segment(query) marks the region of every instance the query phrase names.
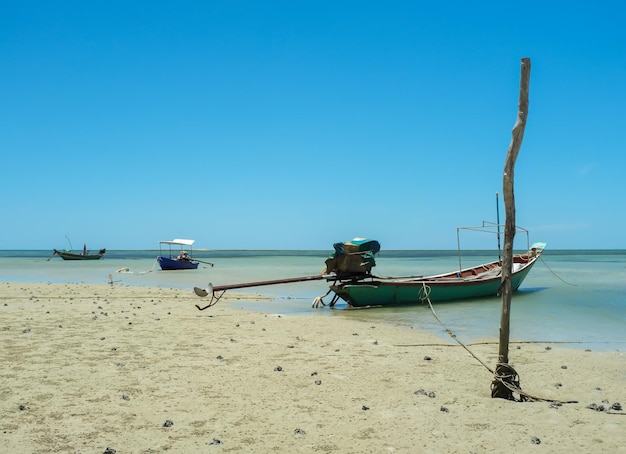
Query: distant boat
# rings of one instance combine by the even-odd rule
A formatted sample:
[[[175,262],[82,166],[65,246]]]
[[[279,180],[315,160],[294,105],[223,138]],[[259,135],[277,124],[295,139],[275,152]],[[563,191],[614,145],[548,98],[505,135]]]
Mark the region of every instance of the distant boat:
[[[105,248],[100,249],[98,253],[92,253],[91,255],[87,249],[86,245],[84,245],[83,252],[79,253],[66,250],[60,250],[54,249],[52,255],[57,255],[64,260],[98,260],[102,258],[106,252]]]
[[[175,239],[170,241],[160,241],[160,255],[156,258],[162,270],[174,270],[197,269],[199,264],[199,262],[192,259],[192,245],[196,240],[182,239]],[[169,249],[168,255],[166,257],[162,252],[162,245],[168,245]],[[177,251],[172,256],[172,245],[179,247],[178,255],[176,257]],[[183,250],[183,247],[189,250]]]

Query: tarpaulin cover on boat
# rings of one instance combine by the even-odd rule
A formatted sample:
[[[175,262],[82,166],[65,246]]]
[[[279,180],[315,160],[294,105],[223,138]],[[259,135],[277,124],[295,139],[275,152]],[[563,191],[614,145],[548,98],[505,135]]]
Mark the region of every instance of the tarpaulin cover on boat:
[[[350,241],[341,243],[335,243],[333,247],[335,251],[326,261],[326,268],[325,273],[329,273],[334,272],[338,274],[369,274],[371,270],[375,265],[375,254],[380,251],[380,245],[379,241],[362,238],[356,238]]]

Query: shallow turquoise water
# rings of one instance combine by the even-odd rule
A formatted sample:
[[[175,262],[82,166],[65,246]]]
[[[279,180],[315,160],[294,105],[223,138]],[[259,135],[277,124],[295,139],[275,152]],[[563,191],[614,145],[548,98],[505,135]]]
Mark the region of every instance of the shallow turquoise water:
[[[511,340],[563,342],[570,342],[572,347],[599,350],[624,350],[626,342],[626,251],[553,251],[547,250],[513,298],[511,313]],[[205,251],[194,253],[194,257],[215,265],[201,264],[198,270],[176,271],[161,271],[156,262],[157,251],[108,251],[103,260],[79,262],[64,261],[46,251],[0,251],[0,281],[74,283],[106,283],[111,275],[116,283],[137,286],[154,286],[187,289],[191,292],[194,286],[206,287],[209,282],[219,285],[313,275],[320,274],[329,251]],[[321,280],[238,290],[274,295],[273,299],[261,302],[249,301],[222,303],[257,311],[287,314],[314,314],[382,321],[432,331],[443,337],[447,336],[427,305],[353,310],[340,303],[334,308],[311,309],[311,300],[327,291],[327,283]],[[485,338],[498,339],[501,308],[501,298],[494,297],[469,301],[438,304],[435,309],[440,319],[466,344]],[[432,274],[456,269],[459,265],[457,251],[387,251],[378,256],[375,274],[388,276]],[[463,267],[494,260],[493,253],[471,251],[463,254]],[[115,271],[128,267],[129,272],[119,273]],[[197,311],[193,305],[188,310]]]

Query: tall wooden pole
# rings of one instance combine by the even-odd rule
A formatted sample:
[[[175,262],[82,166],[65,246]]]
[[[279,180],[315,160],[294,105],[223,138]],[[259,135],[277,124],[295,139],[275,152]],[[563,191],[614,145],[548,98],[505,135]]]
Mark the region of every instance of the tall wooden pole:
[[[522,143],[529,106],[528,95],[531,64],[529,58],[522,58],[521,63],[521,70],[520,89],[517,119],[512,131],[512,139],[507,154],[504,168],[503,185],[503,192],[506,216],[504,238],[503,262],[501,284],[502,306],[498,360],[498,365],[495,375],[501,377],[510,375],[508,364],[510,325],[510,310],[512,294],[512,280],[513,244],[516,230],[514,188],[514,166]],[[513,395],[504,390],[501,394],[493,397],[503,397],[511,399]],[[504,373],[503,369],[509,371]]]
[[[499,202],[499,195],[497,191],[496,193],[496,210],[497,218],[496,216],[497,224],[497,238],[498,256],[498,260],[501,260],[501,238],[500,223]]]

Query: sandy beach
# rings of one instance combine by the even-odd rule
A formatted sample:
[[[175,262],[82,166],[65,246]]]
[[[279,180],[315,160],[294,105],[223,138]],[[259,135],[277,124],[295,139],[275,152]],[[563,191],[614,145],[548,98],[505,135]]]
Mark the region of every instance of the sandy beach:
[[[403,327],[356,321],[344,316],[262,314],[229,307],[229,302],[243,294],[229,293],[215,306],[200,313],[193,305],[207,303],[189,291],[118,285],[0,283],[0,378],[0,447],[7,453],[311,453],[561,453],[626,452],[626,358],[623,351],[597,352],[564,348],[558,345],[522,343],[511,345],[510,361],[520,376],[522,390],[534,396],[568,403],[540,401],[522,403],[490,398],[492,375],[487,368],[453,341]],[[496,343],[476,343],[469,348],[487,366],[495,369],[498,347]]]

